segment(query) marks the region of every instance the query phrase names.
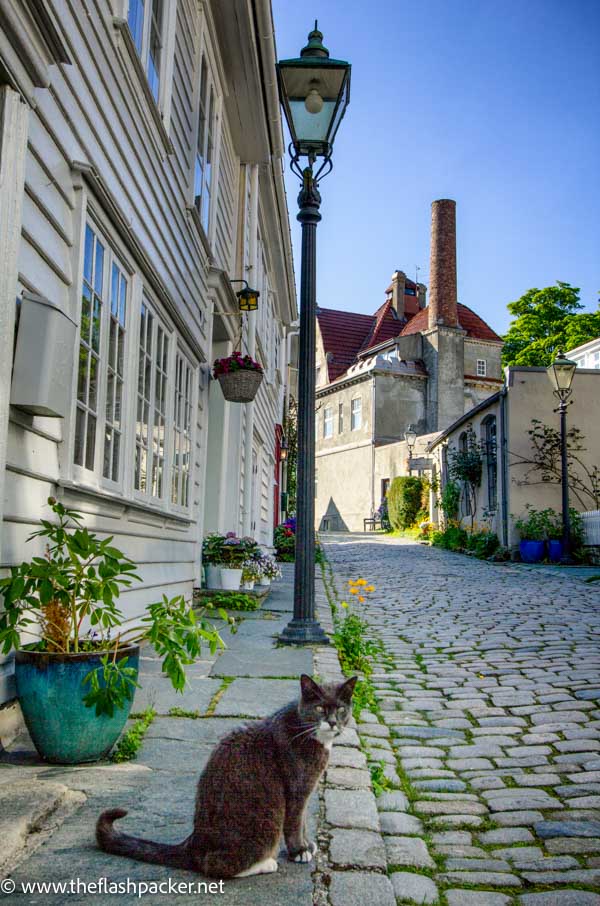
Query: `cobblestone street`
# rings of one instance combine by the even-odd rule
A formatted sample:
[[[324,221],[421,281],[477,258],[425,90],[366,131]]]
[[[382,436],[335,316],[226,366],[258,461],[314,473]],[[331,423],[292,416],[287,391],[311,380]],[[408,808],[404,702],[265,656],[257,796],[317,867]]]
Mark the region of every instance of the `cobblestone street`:
[[[493,564],[395,539],[329,535],[324,540],[340,598],[345,597],[347,579],[363,577],[376,585],[376,591],[364,606],[373,636],[383,641],[387,654],[372,676],[378,699],[379,716],[367,713],[357,729],[370,760],[382,760],[396,788],[378,797],[379,819],[391,878],[397,901],[462,906],[600,906],[600,589],[562,571],[536,570],[513,564]],[[366,831],[354,841],[358,848],[370,845]]]

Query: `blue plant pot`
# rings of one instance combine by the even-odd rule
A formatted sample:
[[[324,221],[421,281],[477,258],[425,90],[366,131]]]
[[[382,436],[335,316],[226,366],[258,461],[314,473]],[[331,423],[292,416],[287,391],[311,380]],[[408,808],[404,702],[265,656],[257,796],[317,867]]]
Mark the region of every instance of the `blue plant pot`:
[[[561,540],[548,540],[548,554],[550,561],[555,563],[559,562],[562,558],[563,554],[563,546]]]
[[[544,556],[545,546],[545,541],[524,540],[520,542],[520,550],[521,560],[526,563],[536,563],[541,562]]]
[[[26,725],[38,753],[45,761],[62,764],[72,764],[97,761],[108,754],[122,731],[131,710],[132,700],[127,701],[123,707],[114,710],[113,716],[97,715],[94,707],[88,708],[82,700],[90,685],[83,686],[84,677],[93,669],[101,666],[101,658],[106,652],[74,654],[59,654],[23,649],[15,653],[15,677],[18,696]],[[117,660],[128,658],[127,666],[139,670],[139,646],[131,645],[121,649],[117,655]]]

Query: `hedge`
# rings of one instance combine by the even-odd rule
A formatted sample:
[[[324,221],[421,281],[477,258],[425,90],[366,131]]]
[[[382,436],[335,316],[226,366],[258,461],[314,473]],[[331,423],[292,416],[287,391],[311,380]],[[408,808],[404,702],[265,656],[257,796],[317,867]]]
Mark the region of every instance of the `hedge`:
[[[417,521],[418,515],[422,507],[422,501],[424,490],[424,484],[420,478],[411,476],[401,476],[393,479],[387,494],[389,520],[394,530],[401,530],[409,528]]]

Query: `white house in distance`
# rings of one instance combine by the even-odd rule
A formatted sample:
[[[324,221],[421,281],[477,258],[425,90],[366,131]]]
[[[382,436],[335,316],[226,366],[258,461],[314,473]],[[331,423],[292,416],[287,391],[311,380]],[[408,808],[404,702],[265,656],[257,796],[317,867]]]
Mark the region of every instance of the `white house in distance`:
[[[164,593],[189,595],[200,580],[201,538],[210,528],[251,534],[269,545],[278,512],[279,443],[288,370],[289,331],[297,316],[288,215],[283,179],[284,150],[275,75],[275,51],[270,0],[169,0],[120,0],[67,4],[54,0],[2,0],[0,20],[0,571],[43,551],[40,544],[25,542],[47,511],[46,499],[53,494],[81,513],[91,530],[115,536],[115,544],[138,563],[142,582],[122,598],[123,609],[133,616]],[[232,352],[238,341],[237,289],[241,278],[260,291],[259,311],[245,316],[242,349],[261,361],[266,375],[254,404],[227,404],[210,373],[214,358]],[[10,662],[0,663],[0,705],[13,695]]]
[[[566,356],[577,363],[577,368],[600,369],[600,337],[598,337],[570,350],[566,352]]]

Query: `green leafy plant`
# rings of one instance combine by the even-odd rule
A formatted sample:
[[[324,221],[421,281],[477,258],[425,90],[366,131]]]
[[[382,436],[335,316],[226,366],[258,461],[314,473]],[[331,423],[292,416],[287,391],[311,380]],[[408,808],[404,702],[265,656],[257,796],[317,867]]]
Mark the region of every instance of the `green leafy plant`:
[[[457,483],[466,497],[468,509],[471,519],[471,531],[473,527],[475,514],[477,510],[477,502],[478,490],[481,484],[483,468],[482,444],[478,440],[474,431],[470,425],[462,437],[459,448],[449,447],[447,453],[449,474],[452,480]]]
[[[258,596],[235,592],[228,594],[221,594],[217,592],[211,596],[208,600],[207,606],[211,606],[233,610],[244,611],[252,611],[257,610],[260,606],[261,600]]]
[[[395,530],[408,529],[417,522],[419,513],[422,508],[424,486],[421,479],[413,476],[397,476],[392,481],[387,496],[389,520]]]
[[[27,648],[51,653],[74,654],[85,652],[102,652],[101,664],[86,675],[82,695],[85,705],[96,708],[96,713],[112,715],[115,708],[132,699],[136,688],[135,673],[127,657],[118,657],[121,648],[149,640],[163,659],[163,668],[176,690],[182,691],[185,685],[185,667],[197,658],[204,643],[213,651],[224,644],[214,626],[207,622],[202,611],[197,614],[182,596],[162,600],[149,606],[145,617],[126,619],[116,604],[121,591],[140,579],[135,572],[135,564],[112,544],[113,537],[101,540],[82,525],[82,517],[51,497],[48,502],[56,521],[41,520],[41,529],[33,533],[28,540],[39,537],[47,539],[45,555],[11,568],[10,575],[0,580],[0,591],[5,607],[0,613],[0,650],[5,654],[21,646],[20,633],[29,631],[39,638]],[[91,628],[87,634],[82,630],[86,620]],[[223,611],[221,616],[228,621],[232,619]]]
[[[548,510],[542,511],[534,508],[527,504],[525,510],[525,514],[514,520],[514,526],[522,541],[545,541],[548,537],[549,522],[548,517]]]
[[[460,485],[457,481],[449,480],[445,484],[440,497],[439,505],[447,521],[455,520],[458,516],[459,510],[461,490]]]
[[[204,537],[202,544],[202,557],[203,563],[213,565],[219,565],[222,561],[222,548],[226,536],[219,533],[210,533]]]
[[[390,789],[392,785],[389,779],[385,774],[385,763],[382,759],[378,761],[370,761],[368,766],[370,771],[372,787],[374,795],[377,797],[381,796],[383,792]]]
[[[110,760],[117,763],[133,760],[136,756],[146,733],[156,716],[156,712],[152,707],[143,712],[135,722],[121,737],[111,755]]]

